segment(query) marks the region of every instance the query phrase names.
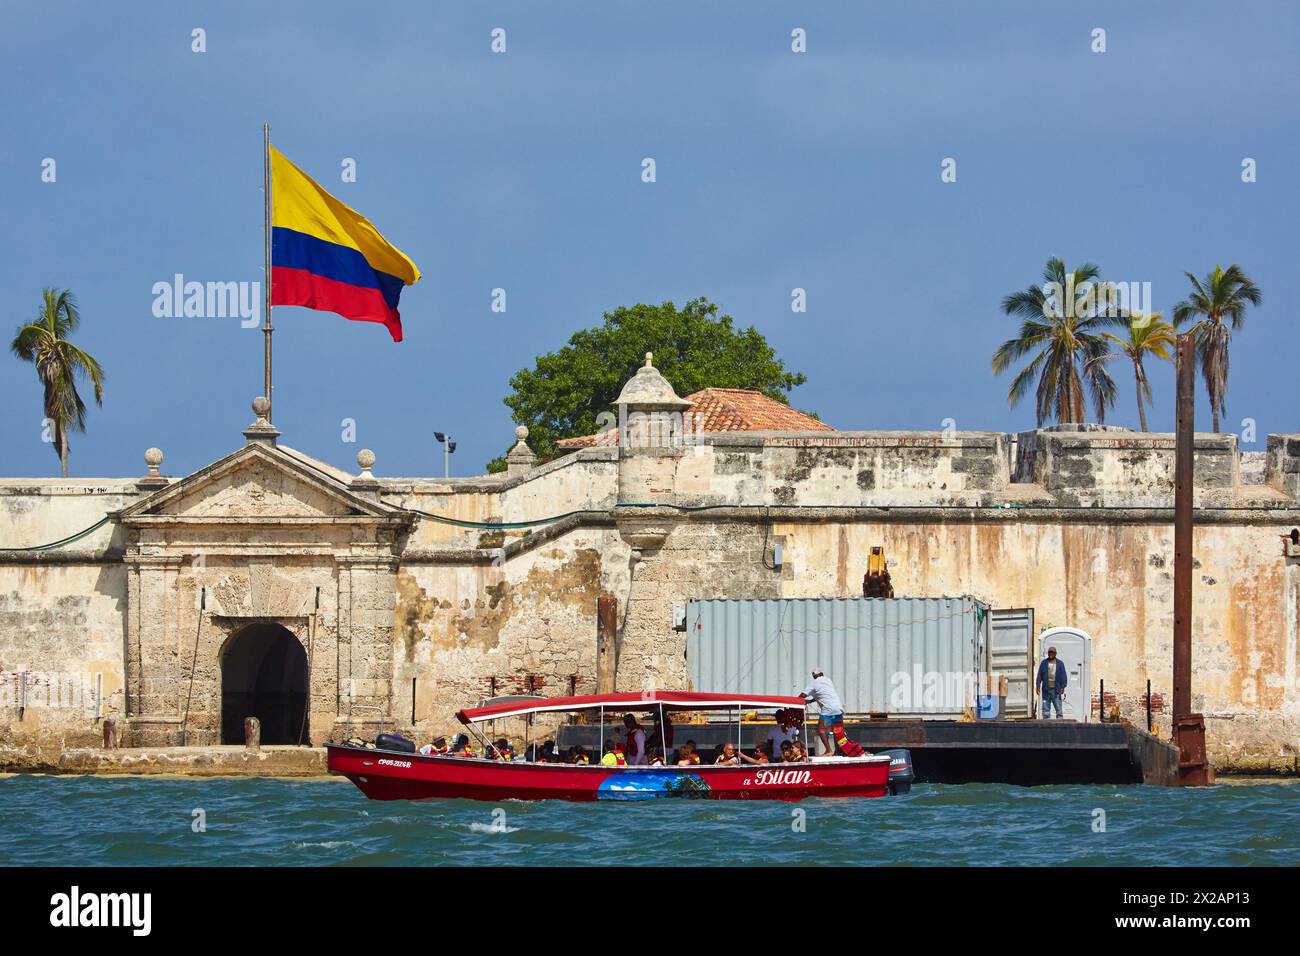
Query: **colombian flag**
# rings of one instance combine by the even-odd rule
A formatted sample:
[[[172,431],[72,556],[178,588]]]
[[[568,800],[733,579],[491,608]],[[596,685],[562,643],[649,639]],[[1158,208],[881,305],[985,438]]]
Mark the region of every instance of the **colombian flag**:
[[[420,271],[407,256],[387,241],[368,220],[335,198],[271,146],[272,218],[272,305],[293,305],[333,312],[352,320],[382,322],[397,343],[403,338],[398,306],[401,289],[420,280]]]

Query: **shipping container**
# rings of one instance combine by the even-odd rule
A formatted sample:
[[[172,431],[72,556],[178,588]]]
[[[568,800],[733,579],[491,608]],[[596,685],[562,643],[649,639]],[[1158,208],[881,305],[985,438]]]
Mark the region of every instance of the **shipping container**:
[[[933,598],[833,598],[691,601],[686,608],[688,670],[694,689],[794,695],[806,689],[813,666],[822,668],[835,685],[849,714],[886,713],[894,717],[957,718],[973,708],[990,669],[988,606],[970,596]]]

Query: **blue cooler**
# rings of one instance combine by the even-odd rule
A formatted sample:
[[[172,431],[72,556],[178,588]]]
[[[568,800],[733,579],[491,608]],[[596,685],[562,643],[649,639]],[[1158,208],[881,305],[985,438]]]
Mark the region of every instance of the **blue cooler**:
[[[977,720],[998,720],[1002,719],[1003,710],[1001,697],[994,695],[977,695],[976,701],[977,705]]]

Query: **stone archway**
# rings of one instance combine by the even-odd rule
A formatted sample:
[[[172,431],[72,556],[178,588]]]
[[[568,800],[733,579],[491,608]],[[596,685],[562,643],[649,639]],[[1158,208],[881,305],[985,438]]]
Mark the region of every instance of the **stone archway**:
[[[228,640],[221,655],[221,744],[244,743],[243,721],[247,716],[257,717],[261,723],[261,743],[266,744],[305,744],[310,736],[306,720],[309,686],[307,656],[301,643],[288,629],[274,622],[258,622],[243,627]]]

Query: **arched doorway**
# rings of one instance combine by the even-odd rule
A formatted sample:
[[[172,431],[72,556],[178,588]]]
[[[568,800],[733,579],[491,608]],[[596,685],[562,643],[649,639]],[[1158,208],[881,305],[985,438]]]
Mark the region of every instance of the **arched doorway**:
[[[273,623],[256,623],[243,628],[229,640],[222,657],[222,686],[221,741],[226,744],[244,743],[243,721],[247,716],[257,717],[261,723],[261,743],[266,744],[296,744],[308,740],[305,717],[308,697],[308,671],[305,651],[297,638],[283,626]]]

